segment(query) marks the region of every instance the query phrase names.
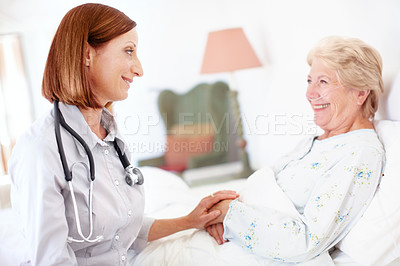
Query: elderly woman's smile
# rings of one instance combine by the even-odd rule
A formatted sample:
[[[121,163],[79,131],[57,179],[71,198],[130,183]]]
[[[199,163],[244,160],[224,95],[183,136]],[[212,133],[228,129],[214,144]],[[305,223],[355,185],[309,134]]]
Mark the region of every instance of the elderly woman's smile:
[[[328,103],[329,104],[314,105],[312,106],[314,110],[324,109],[328,107],[330,104]]]

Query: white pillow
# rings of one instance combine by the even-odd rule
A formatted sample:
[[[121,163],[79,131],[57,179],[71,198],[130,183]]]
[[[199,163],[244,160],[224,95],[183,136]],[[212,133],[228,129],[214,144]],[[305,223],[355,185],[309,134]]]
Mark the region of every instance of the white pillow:
[[[386,164],[380,186],[370,205],[361,219],[344,239],[338,245],[339,248],[357,262],[364,265],[385,265],[400,257],[400,121],[397,122],[385,120],[375,121],[374,125],[380,139],[384,146],[386,153]]]
[[[156,167],[144,166],[146,167],[139,167],[144,177],[145,205],[145,214],[148,215],[153,216],[153,214],[173,204],[191,203],[193,202],[187,199],[190,198],[190,191],[188,185],[178,176],[170,172],[161,169]]]
[[[400,99],[400,73],[399,71],[395,78],[390,90],[388,93],[387,99],[385,105],[383,105],[384,110],[385,108],[386,115],[386,119],[399,121],[400,119],[400,106],[398,102],[398,99]]]

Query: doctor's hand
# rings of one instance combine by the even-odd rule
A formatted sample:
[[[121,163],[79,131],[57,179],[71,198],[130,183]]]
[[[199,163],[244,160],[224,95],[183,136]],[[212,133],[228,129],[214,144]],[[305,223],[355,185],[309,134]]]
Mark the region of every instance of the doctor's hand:
[[[219,219],[223,211],[218,209],[214,209],[219,203],[227,200],[231,201],[235,199],[239,196],[235,191],[227,190],[219,191],[208,196],[202,199],[192,212],[186,216],[187,221],[191,226],[189,227],[193,228],[204,229],[207,224],[215,223],[216,219],[221,220]]]
[[[223,223],[224,220],[226,215],[229,208],[229,204],[235,199],[227,199],[223,200],[214,205],[209,211],[210,213],[218,211],[220,212],[220,214],[216,219],[212,220],[206,224],[206,228],[207,227],[214,224]]]
[[[224,243],[228,242],[228,240],[224,240],[223,237],[224,232],[224,228],[222,223],[219,223],[211,225],[207,227],[206,226],[206,230],[209,234],[211,236],[216,240],[219,245],[221,245]]]
[[[150,228],[148,235],[148,241],[152,241],[172,234],[183,230],[192,229],[190,228],[204,229],[208,223],[212,222],[218,218],[218,220],[222,212],[218,209],[213,209],[215,204],[217,207],[219,202],[223,202],[227,200],[231,201],[235,199],[240,196],[234,191],[226,190],[224,191],[219,191],[208,196],[202,199],[198,205],[194,209],[191,213],[185,216],[177,218],[169,219],[159,219],[155,220]],[[225,218],[226,212],[224,216]]]

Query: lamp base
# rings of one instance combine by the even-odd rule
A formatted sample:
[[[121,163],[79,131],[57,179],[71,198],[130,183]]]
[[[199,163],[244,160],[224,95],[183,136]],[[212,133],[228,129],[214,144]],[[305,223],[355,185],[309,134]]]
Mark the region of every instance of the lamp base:
[[[250,175],[255,172],[250,167],[248,154],[245,149],[247,144],[243,136],[243,127],[238,100],[237,98],[238,92],[234,90],[233,91],[231,86],[230,93],[230,97],[231,109],[233,113],[233,115],[236,127],[236,131],[238,139],[236,144],[239,149],[239,152],[240,160],[242,164],[242,170],[233,177],[235,178],[246,178],[250,176]],[[231,83],[233,83],[232,80]]]
[[[254,170],[250,167],[248,153],[244,150],[246,149],[241,149],[240,160],[242,164],[242,168],[240,172],[236,174],[235,174],[234,178],[238,179],[242,178],[246,178],[253,174],[254,172]]]

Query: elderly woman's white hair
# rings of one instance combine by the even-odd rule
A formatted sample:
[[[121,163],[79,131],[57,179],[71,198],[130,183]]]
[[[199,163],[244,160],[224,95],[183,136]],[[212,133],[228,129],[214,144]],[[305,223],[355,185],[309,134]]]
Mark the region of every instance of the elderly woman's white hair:
[[[369,90],[370,92],[362,107],[364,116],[368,118],[373,118],[378,108],[379,97],[383,92],[384,88],[382,76],[382,60],[378,51],[369,45],[356,38],[346,38],[335,36],[331,36],[323,39],[310,51],[307,57],[307,62],[311,67],[314,58],[318,58],[322,60],[327,67],[335,71],[339,82],[348,87],[359,90]]]

